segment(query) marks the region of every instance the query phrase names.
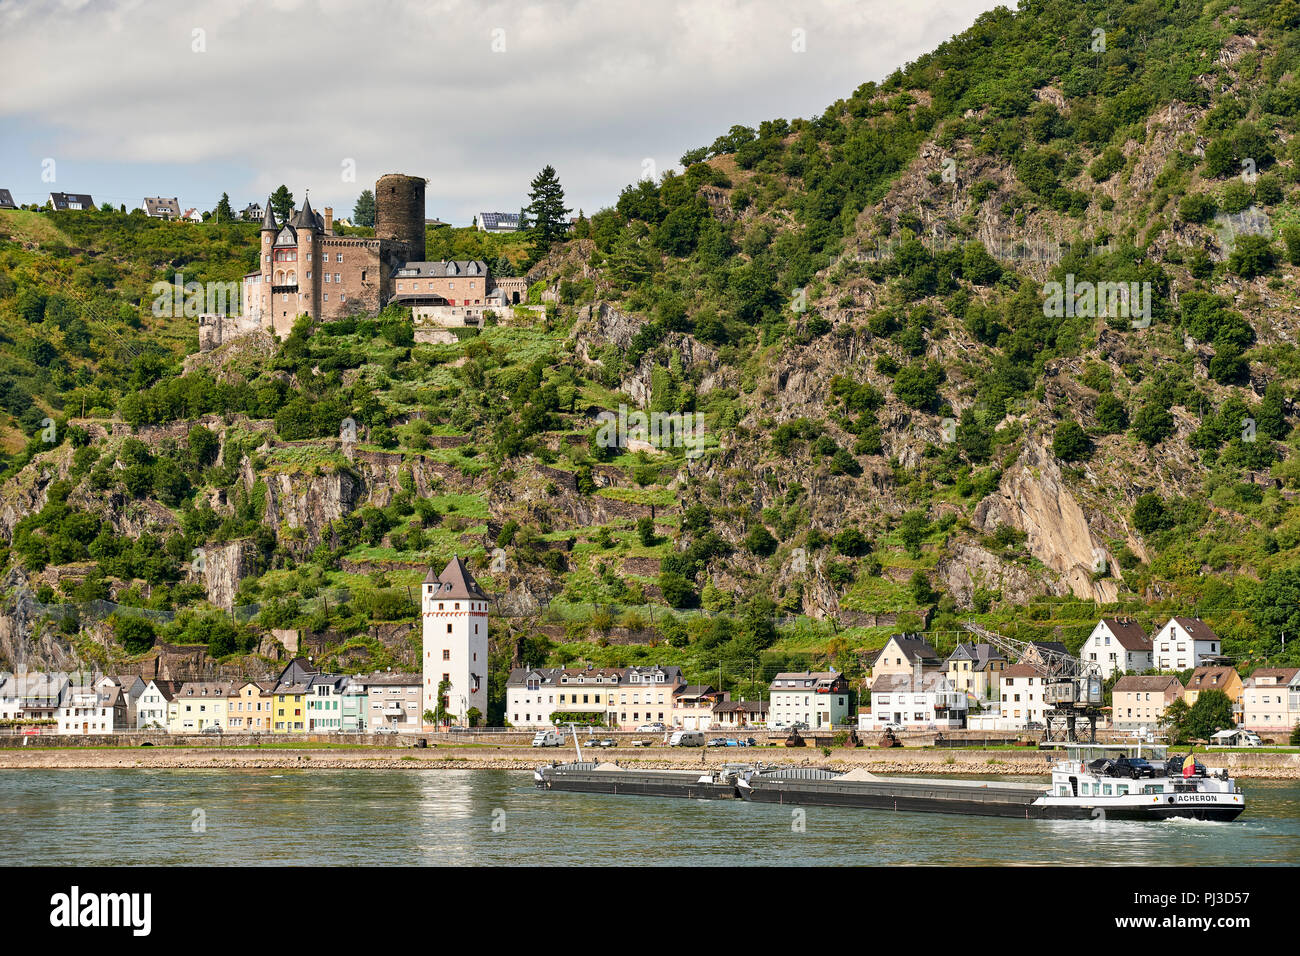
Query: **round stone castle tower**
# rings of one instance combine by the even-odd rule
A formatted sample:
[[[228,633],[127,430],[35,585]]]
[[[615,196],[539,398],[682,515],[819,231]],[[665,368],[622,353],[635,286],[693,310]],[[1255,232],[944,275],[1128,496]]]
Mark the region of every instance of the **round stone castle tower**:
[[[425,196],[427,179],[400,174],[386,174],[377,181],[375,188],[376,211],[375,238],[397,240],[407,245],[407,261],[424,261],[426,253],[425,230]]]

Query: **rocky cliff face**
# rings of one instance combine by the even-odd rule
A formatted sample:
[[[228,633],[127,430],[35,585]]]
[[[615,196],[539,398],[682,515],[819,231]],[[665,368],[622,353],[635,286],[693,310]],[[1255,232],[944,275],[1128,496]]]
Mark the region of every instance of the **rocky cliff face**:
[[[1052,593],[1073,593],[1076,597],[1104,602],[1113,601],[1119,592],[1116,581],[1108,579],[1094,580],[1094,575],[1107,569],[1113,560],[1102,540],[1094,534],[1088,518],[1071,492],[1065,487],[1057,461],[1040,441],[1030,437],[1016,463],[1004,473],[998,492],[979,502],[972,516],[972,525],[991,533],[1000,525],[1007,525],[1025,533],[1029,552],[1058,576],[1059,585],[1047,584]]]
[[[228,610],[233,607],[235,594],[240,581],[257,570],[257,553],[254,543],[245,539],[203,548],[196,561],[206,590],[208,601],[217,607]]]

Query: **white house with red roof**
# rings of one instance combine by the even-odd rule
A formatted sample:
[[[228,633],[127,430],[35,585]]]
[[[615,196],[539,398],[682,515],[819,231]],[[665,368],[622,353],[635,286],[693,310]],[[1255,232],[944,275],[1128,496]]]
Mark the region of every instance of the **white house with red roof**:
[[[1108,679],[1116,672],[1142,672],[1154,668],[1153,641],[1133,618],[1101,618],[1083,645],[1079,657],[1085,662],[1095,664],[1104,679]]]
[[[432,569],[421,584],[423,653],[422,664],[424,712],[438,713],[440,687],[447,722],[467,724],[469,709],[476,709],[482,720],[487,714],[488,654],[488,597],[460,558],[455,555],[440,575],[435,576]]]
[[[1216,633],[1199,618],[1173,617],[1152,638],[1155,669],[1162,671],[1181,671],[1221,662],[1222,642]]]

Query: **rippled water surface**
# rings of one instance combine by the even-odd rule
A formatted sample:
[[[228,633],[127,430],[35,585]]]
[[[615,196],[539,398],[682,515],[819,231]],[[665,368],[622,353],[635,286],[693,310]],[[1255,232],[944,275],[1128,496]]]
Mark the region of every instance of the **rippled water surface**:
[[[1300,781],[1244,781],[1249,803],[1246,814],[1231,824],[1176,821],[1150,823],[1033,821],[833,808],[808,808],[801,819],[791,807],[536,791],[529,772],[482,770],[287,771],[100,770],[26,771],[0,771],[0,864],[101,864],[520,865],[718,865],[1041,864],[1300,864]]]

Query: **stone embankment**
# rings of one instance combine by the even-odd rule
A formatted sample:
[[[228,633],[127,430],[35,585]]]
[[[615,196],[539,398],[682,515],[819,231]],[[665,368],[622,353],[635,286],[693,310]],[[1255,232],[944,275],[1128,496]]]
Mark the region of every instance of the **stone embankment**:
[[[547,762],[573,760],[572,748],[536,749],[528,747],[436,743],[427,748],[355,746],[253,747],[194,747],[0,748],[0,769],[232,769],[236,770],[439,769],[493,769],[526,770]],[[1044,775],[1049,767],[1049,753],[1030,750],[923,751],[909,748],[884,750],[835,748],[827,758],[818,748],[788,749],[782,747],[675,749],[658,746],[646,748],[617,748],[598,751],[601,759],[643,769],[707,768],[729,763],[763,763],[790,765],[815,765],[847,770],[860,767],[879,773],[1001,776]],[[1245,753],[1199,754],[1199,760],[1212,766],[1224,766],[1242,778],[1300,779],[1300,753]]]

